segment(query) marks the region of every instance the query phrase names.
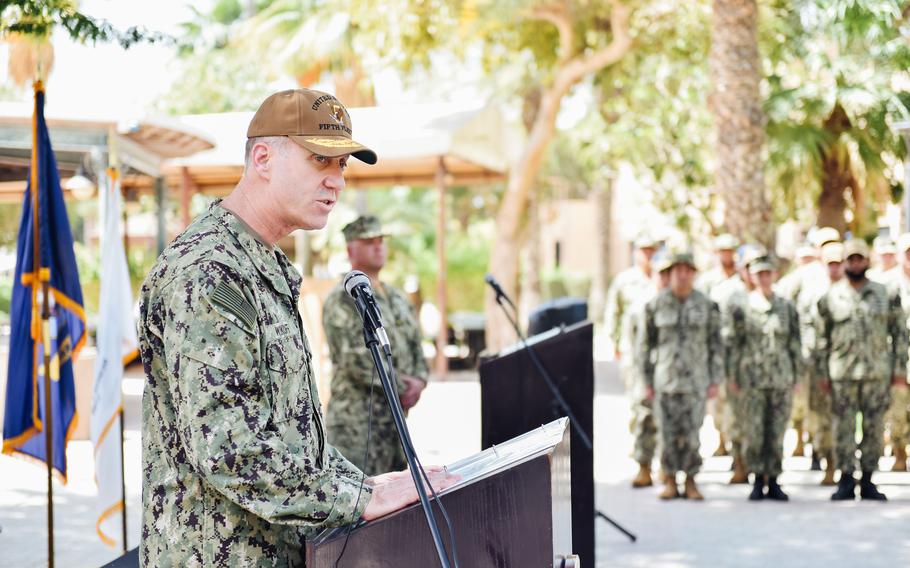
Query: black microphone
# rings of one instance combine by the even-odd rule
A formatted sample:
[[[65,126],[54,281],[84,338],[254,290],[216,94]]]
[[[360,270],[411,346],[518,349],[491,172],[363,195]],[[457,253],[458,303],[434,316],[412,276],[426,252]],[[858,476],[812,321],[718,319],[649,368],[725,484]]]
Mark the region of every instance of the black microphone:
[[[346,275],[343,281],[343,286],[348,295],[352,298],[363,321],[376,335],[380,343],[387,351],[391,351],[390,343],[387,333],[382,324],[381,312],[373,294],[369,277],[362,272],[354,269]]]
[[[485,277],[485,282],[492,288],[496,295],[497,302],[503,297],[514,309],[514,305],[508,296],[504,291],[498,282],[491,273],[487,273]]]

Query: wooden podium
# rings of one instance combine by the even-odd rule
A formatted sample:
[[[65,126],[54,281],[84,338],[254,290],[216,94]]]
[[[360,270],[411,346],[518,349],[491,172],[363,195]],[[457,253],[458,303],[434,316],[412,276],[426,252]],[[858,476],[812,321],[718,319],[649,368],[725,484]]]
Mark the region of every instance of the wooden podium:
[[[525,349],[518,344],[503,351],[496,357],[485,361],[480,365],[482,430],[482,448],[488,448],[564,415],[544,380],[539,374]],[[563,328],[557,328],[528,338],[527,342],[533,349],[558,388],[581,427],[593,439],[594,366],[593,361],[593,324],[588,320]],[[571,455],[572,533],[572,549],[579,555],[583,566],[595,567],[595,496],[593,462],[593,451],[585,446],[572,429]]]
[[[459,565],[464,568],[535,567],[569,568],[578,564],[572,550],[571,482],[568,419],[559,419],[446,467],[462,476],[462,480],[440,496],[452,523],[456,540]],[[431,567],[440,565],[423,510],[416,504],[403,510],[358,526],[352,530],[338,568],[355,568]],[[329,568],[334,566],[345,544],[346,527],[324,531],[306,544],[306,564],[308,568]],[[433,507],[448,550],[452,550],[448,532],[442,515]]]

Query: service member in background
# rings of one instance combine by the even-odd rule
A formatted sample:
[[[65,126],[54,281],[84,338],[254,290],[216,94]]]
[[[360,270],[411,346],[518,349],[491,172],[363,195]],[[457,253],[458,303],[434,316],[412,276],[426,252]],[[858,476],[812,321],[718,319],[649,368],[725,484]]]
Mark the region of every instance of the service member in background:
[[[327,412],[327,427],[328,441],[337,448],[355,465],[367,474],[405,469],[407,464],[384,392],[376,374],[370,352],[364,344],[363,327],[353,300],[340,282],[329,294],[323,308],[323,323],[333,368]],[[387,260],[388,250],[384,232],[377,217],[366,214],[342,228],[352,269],[362,271],[369,277],[392,347],[393,359],[397,373],[397,395],[405,412],[415,405],[425,387],[429,371],[423,355],[419,328],[413,307],[404,292],[380,280],[379,275]]]
[[[629,393],[632,412],[630,423],[630,430],[633,436],[633,457],[639,465],[639,471],[632,482],[633,489],[652,486],[652,466],[657,445],[657,427],[653,412],[652,399],[648,398],[646,386],[638,368],[634,366],[625,371],[632,374],[633,385]],[[644,319],[644,307],[650,299],[669,286],[670,256],[665,250],[656,252],[652,260],[652,270],[654,274],[654,282],[651,295],[642,295],[641,300],[627,312],[628,321],[624,326],[622,345],[622,352],[628,354],[628,359],[632,361],[634,349],[638,342]]]
[[[768,255],[765,247],[759,244],[746,244],[740,248],[737,266],[737,275],[724,281],[713,289],[711,299],[717,303],[721,313],[722,329],[722,339],[725,345],[733,338],[730,326],[725,324],[730,321],[729,314],[734,305],[745,303],[749,294],[755,287],[747,266],[753,259]],[[727,389],[727,383],[731,377],[742,371],[735,367],[729,356],[729,351],[725,349],[724,367],[726,380],[718,391],[727,395],[723,413],[720,417],[723,431],[727,432],[730,440],[730,452],[733,458],[731,466],[733,472],[729,484],[748,484],[748,473],[743,456],[743,442],[744,434],[742,427],[744,422],[741,396],[738,391]]]
[[[648,302],[645,308],[643,329],[640,335],[636,358],[646,386],[648,398],[653,398],[654,412],[657,422],[662,472],[666,474],[664,490],[660,494],[660,499],[671,499],[680,496],[676,480],[677,472],[685,473],[684,497],[695,500],[704,499],[694,480],[702,462],[699,452],[699,431],[704,421],[706,399],[714,397],[723,378],[724,357],[720,331],[720,314],[716,303],[694,288],[696,268],[691,252],[678,252],[672,256],[670,272],[670,287]]]
[[[830,389],[822,389],[821,381],[826,378],[818,376],[816,362],[806,359],[807,368],[804,374],[808,376],[809,404],[808,426],[809,436],[812,446],[812,463],[810,469],[814,471],[821,470],[820,460],[825,459],[825,473],[820,484],[824,486],[833,486],[835,482],[834,446],[831,398]],[[819,289],[818,296],[809,300],[809,307],[802,310],[798,308],[798,312],[807,314],[807,321],[800,320],[804,353],[808,352],[810,358],[816,356],[816,334],[818,318],[817,302],[827,291],[830,286],[844,278],[843,260],[844,244],[832,242],[825,245],[821,252],[821,258],[828,271],[828,286]]]
[[[804,254],[798,254],[796,259],[798,264],[795,269],[779,280],[775,286],[775,292],[782,297],[795,303],[800,317],[803,333],[808,331],[813,301],[818,298],[828,286],[826,269],[820,261],[821,250],[826,244],[840,241],[840,232],[830,227],[822,227],[809,234],[813,253],[810,261]],[[803,456],[805,452],[806,427],[808,412],[808,371],[804,371],[803,376],[798,379],[799,388],[794,397],[791,419],[797,435],[797,442],[792,456]],[[809,344],[803,336],[804,370],[809,368],[808,362],[809,354],[806,346]]]
[[[854,239],[845,243],[845,279],[832,285],[818,302],[819,326],[816,342],[818,375],[823,378],[822,388],[831,388],[835,439],[835,463],[841,475],[832,501],[855,499],[856,443],[855,439],[857,414],[861,414],[862,440],[859,444],[861,477],[860,494],[862,499],[886,500],[873,483],[872,477],[882,453],[884,415],[889,406],[891,385],[905,384],[908,347],[906,317],[901,308],[900,297],[892,294],[881,284],[868,280],[869,250],[864,240]]]
[[[628,310],[652,293],[652,271],[651,260],[658,246],[658,242],[649,236],[641,236],[635,242],[634,265],[622,271],[614,277],[608,290],[604,317],[606,332],[613,345],[615,358],[620,364],[620,371],[627,391],[631,388],[634,375],[627,372],[634,364],[630,353],[622,353],[623,327],[629,322],[625,315]]]
[[[777,481],[782,470],[783,438],[789,421],[793,390],[802,364],[798,316],[794,304],[774,294],[772,288],[775,277],[775,263],[769,256],[751,261],[748,267],[756,287],[749,293],[745,302],[736,302],[730,309],[732,336],[727,344],[728,356],[740,372],[728,377],[728,389],[739,392],[742,410],[743,453],[747,470],[754,476],[754,484],[749,499],[755,501],[766,498],[781,501],[789,500]]]
[[[732,235],[727,232],[716,237],[713,244],[717,262],[715,267],[699,275],[696,281],[696,288],[720,305],[722,301],[716,296],[726,296],[741,287],[739,272],[737,266],[736,251],[740,242]],[[719,434],[719,444],[713,456],[728,456],[727,441],[732,440],[730,433],[730,422],[726,417],[729,413],[727,409],[727,393],[725,387],[720,386],[717,397],[708,403],[708,411]],[[716,288],[720,290],[715,294]]]
[[[900,270],[897,256],[898,252],[896,242],[889,236],[882,235],[875,238],[873,242],[873,249],[875,260],[868,272],[867,277],[873,281],[888,285],[892,279],[898,275]]]
[[[891,470],[901,472],[907,471],[907,453],[906,448],[910,440],[910,391],[905,384],[892,385],[891,394],[892,400],[886,415],[885,421],[892,455],[895,460]],[[901,305],[904,311],[908,328],[910,328],[910,233],[905,233],[899,237],[897,247],[900,258],[900,264],[896,269],[895,276],[888,281],[892,294],[897,294],[901,300]]]

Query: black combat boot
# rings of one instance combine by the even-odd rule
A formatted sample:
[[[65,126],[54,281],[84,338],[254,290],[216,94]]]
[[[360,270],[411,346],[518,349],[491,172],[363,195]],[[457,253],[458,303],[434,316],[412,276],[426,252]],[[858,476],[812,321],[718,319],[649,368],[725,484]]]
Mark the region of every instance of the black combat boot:
[[[822,471],[821,465],[820,458],[817,452],[813,448],[811,460],[810,471]]]
[[[852,472],[842,471],[837,490],[831,497],[832,501],[855,500],[855,489],[856,483]]]
[[[764,490],[765,484],[764,475],[759,474],[755,474],[755,479],[753,489],[750,494],[748,498],[751,501],[760,501],[764,499]]]
[[[875,484],[871,482],[872,472],[870,471],[863,471],[860,483],[860,493],[861,499],[866,500],[886,501],[887,497],[883,493],[879,492]]]
[[[789,499],[788,495],[783,491],[777,481],[776,476],[770,476],[768,482],[768,491],[766,497],[769,499],[777,501],[788,501]]]

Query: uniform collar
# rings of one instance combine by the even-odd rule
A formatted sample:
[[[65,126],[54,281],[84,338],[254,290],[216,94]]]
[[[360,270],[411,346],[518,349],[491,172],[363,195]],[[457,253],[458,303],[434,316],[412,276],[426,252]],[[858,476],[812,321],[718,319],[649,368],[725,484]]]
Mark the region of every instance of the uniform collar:
[[[762,312],[768,312],[772,309],[775,296],[772,294],[771,298],[766,298],[760,290],[756,289],[748,293],[749,304],[752,309]]]
[[[220,198],[211,205],[209,211],[236,240],[258,272],[269,281],[274,289],[280,293],[293,298],[299,293],[300,277],[283,252],[277,246],[271,247],[263,243],[254,236],[252,230],[233,213],[222,207]]]

